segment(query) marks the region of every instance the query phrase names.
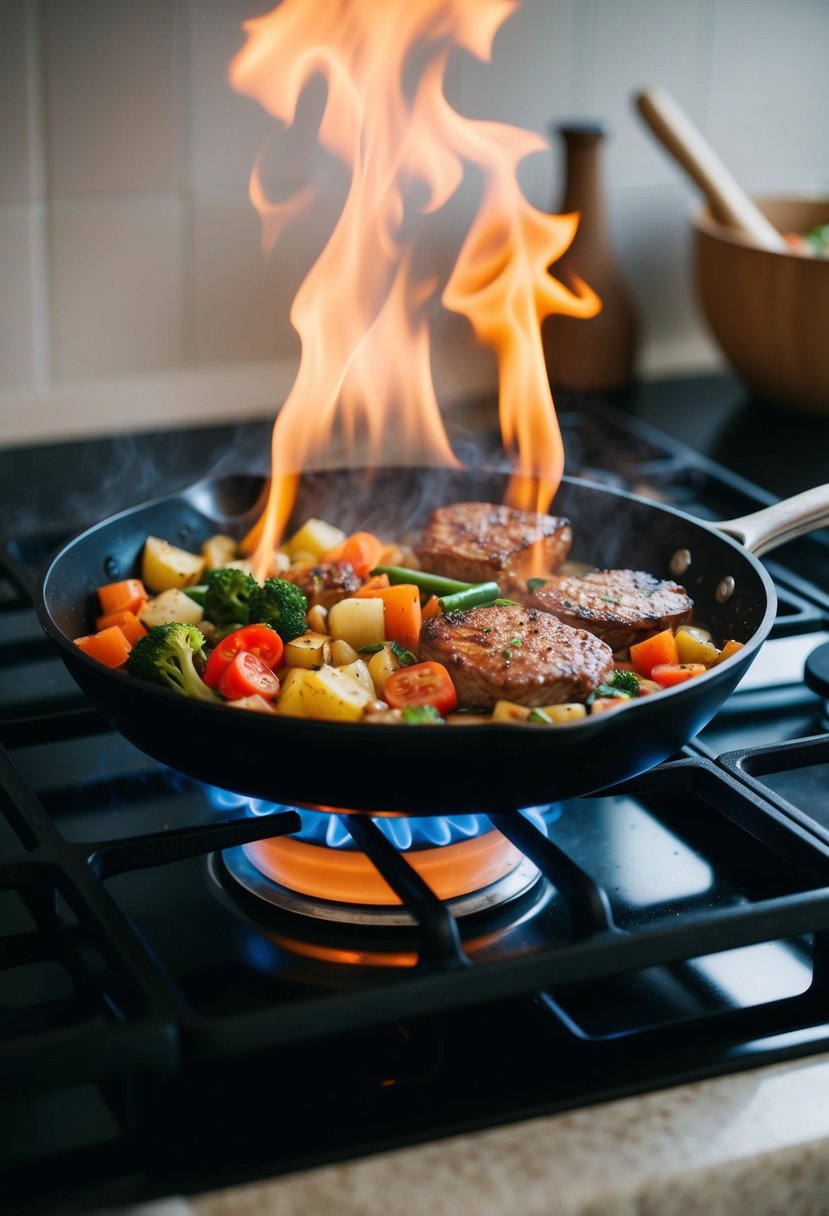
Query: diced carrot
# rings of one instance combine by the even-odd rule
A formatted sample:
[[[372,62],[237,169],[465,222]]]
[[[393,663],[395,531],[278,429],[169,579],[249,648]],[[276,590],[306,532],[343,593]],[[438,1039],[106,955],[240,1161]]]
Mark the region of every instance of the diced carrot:
[[[391,584],[388,574],[378,574],[366,580],[363,584],[354,594],[354,598],[369,596],[375,591],[388,588]]]
[[[704,664],[695,663],[677,664],[665,663],[667,664],[657,664],[651,669],[650,678],[663,687],[671,687],[706,673],[707,669]]]
[[[146,635],[148,630],[135,613],[130,611],[122,611],[100,616],[96,619],[95,625],[98,632],[114,625],[120,627],[129,642],[133,645],[142,637]]]
[[[399,584],[366,592],[366,597],[377,597],[382,599],[384,607],[384,630],[387,641],[396,641],[409,648],[414,648],[418,643],[422,621],[422,614],[419,588],[412,584]]]
[[[365,531],[359,531],[347,536],[344,540],[322,555],[321,562],[350,562],[358,578],[365,578],[370,570],[378,564],[380,555],[388,546],[373,534]]]
[[[595,714],[604,712],[624,706],[631,703],[631,697],[597,697],[591,702],[590,709],[591,714]]]
[[[90,657],[111,668],[120,667],[126,660],[132,648],[130,643],[119,626],[113,625],[93,634],[74,639],[74,643]]]
[[[666,629],[630,647],[630,658],[636,671],[643,676],[650,677],[652,669],[655,665],[677,665],[679,660],[678,652],[674,635],[671,629]]]
[[[744,643],[731,639],[725,642],[715,662],[719,663],[739,652],[743,648]]]
[[[422,618],[424,621],[436,616],[440,615],[441,609],[440,609],[438,596],[433,594],[429,596],[422,608]]]
[[[109,615],[117,612],[126,611],[137,613],[150,597],[141,579],[129,578],[97,587],[97,593],[102,615]]]

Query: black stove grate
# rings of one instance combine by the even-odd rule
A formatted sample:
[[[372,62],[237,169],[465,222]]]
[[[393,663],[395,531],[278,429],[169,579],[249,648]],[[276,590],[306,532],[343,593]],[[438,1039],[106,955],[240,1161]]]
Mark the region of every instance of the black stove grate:
[[[220,815],[206,790],[135,751],[88,706],[37,627],[30,600],[35,574],[63,536],[45,527],[6,541],[0,583],[0,1072],[0,1145],[8,1210],[59,1213],[212,1188],[826,1049],[829,1044],[829,813],[824,792],[829,755],[819,699],[799,684],[734,696],[711,726],[680,755],[612,791],[540,809],[532,820],[515,808],[487,817],[541,871],[537,884],[507,908],[455,921],[371,820],[349,816],[346,827],[402,900],[413,925],[393,933],[298,926],[295,917],[256,902],[228,876],[221,856],[244,843],[297,831],[298,817],[287,808],[265,815]],[[648,430],[599,410],[562,418],[571,457],[581,471],[661,494],[707,518],[737,515],[763,503],[763,493]],[[829,624],[823,536],[787,546],[785,564],[772,564],[781,604],[772,638],[820,637]],[[594,437],[600,430],[615,467],[602,469]]]

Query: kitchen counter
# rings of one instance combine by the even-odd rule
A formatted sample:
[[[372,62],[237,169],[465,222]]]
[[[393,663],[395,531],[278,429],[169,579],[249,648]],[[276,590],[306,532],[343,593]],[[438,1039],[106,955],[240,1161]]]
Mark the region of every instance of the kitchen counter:
[[[829,1055],[820,1055],[541,1118],[250,1185],[122,1210],[117,1216],[317,1216],[330,1212],[345,1216],[565,1216],[739,1216],[821,1216],[829,1211]]]

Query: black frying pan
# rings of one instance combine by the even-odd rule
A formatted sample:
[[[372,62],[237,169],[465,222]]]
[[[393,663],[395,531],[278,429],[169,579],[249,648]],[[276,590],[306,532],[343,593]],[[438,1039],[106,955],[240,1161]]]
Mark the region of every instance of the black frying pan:
[[[192,550],[217,530],[242,535],[261,511],[266,484],[261,478],[235,477],[200,482],[186,491],[126,510],[75,537],[54,556],[35,591],[39,620],[76,682],[113,726],[140,749],[169,766],[203,782],[274,802],[425,815],[512,809],[594,792],[644,771],[679,750],[714,716],[754,659],[775,618],[776,598],[770,577],[750,549],[760,551],[829,521],[829,486],[742,520],[714,527],[644,498],[565,478],[550,510],[571,519],[575,536],[570,558],[606,568],[631,567],[684,583],[695,602],[695,618],[721,641],[733,637],[746,643],[740,652],[703,676],[620,709],[561,728],[508,723],[453,726],[405,727],[308,721],[257,714],[185,698],[102,667],[74,646],[71,639],[91,631],[96,585],[138,573],[141,548],[148,534]],[[297,525],[312,514],[348,530],[371,529],[396,540],[418,529],[434,506],[459,501],[502,501],[508,474],[481,470],[387,469],[375,473],[336,470],[303,475],[294,516]],[[686,572],[678,576],[675,555],[685,550],[691,558]],[[724,533],[725,528],[744,538],[747,548]]]

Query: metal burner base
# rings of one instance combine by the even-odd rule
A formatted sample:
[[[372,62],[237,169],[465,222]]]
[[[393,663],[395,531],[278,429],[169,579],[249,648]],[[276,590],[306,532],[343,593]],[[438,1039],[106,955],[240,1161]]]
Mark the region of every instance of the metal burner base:
[[[221,858],[228,872],[245,890],[276,908],[319,921],[371,928],[378,927],[411,927],[417,923],[404,907],[362,905],[330,901],[301,894],[284,887],[263,875],[249,860],[241,846],[222,852]],[[523,858],[510,872],[483,888],[445,901],[447,909],[458,919],[494,910],[526,894],[539,880],[540,872],[528,859]]]

